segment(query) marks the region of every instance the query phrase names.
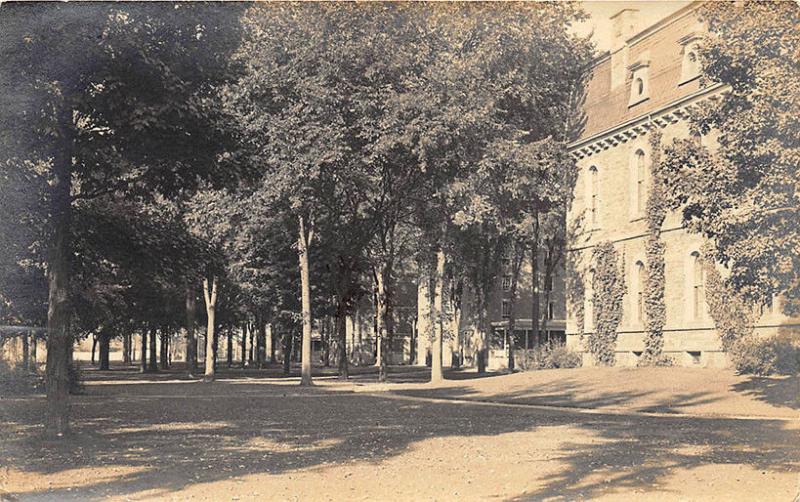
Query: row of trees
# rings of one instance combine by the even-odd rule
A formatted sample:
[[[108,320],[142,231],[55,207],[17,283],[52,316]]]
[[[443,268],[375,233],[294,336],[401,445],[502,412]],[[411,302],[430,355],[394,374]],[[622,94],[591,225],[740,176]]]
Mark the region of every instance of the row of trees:
[[[214,378],[213,341],[221,322],[240,326],[249,322],[257,331],[259,361],[264,361],[264,326],[269,321],[289,332],[302,328],[302,384],[311,384],[311,319],[325,315],[334,317],[340,373],[347,376],[344,320],[362,296],[374,296],[380,379],[385,379],[392,306],[398,268],[411,263],[432,278],[434,297],[433,379],[440,379],[445,276],[467,284],[476,296],[483,344],[478,363],[485,366],[487,301],[505,249],[534,249],[557,231],[574,184],[574,166],[565,151],[591,50],[589,42],[569,34],[568,27],[582,15],[571,5],[261,5],[248,8],[202,4],[50,5],[5,5],[2,12],[3,206],[3,235],[13,244],[3,251],[5,309],[19,320],[47,323],[48,431],[59,434],[67,430],[70,347],[76,337],[95,332],[103,343],[136,330],[151,334],[151,355],[155,333],[183,329],[187,339],[189,372],[197,372],[194,326],[207,324],[205,379]],[[201,292],[206,316],[193,313]]]

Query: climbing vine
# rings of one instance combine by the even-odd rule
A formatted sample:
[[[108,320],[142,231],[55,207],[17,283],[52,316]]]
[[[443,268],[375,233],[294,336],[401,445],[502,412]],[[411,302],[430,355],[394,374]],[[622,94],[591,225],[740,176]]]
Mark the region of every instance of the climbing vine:
[[[744,297],[728,284],[714,266],[713,251],[711,245],[707,244],[703,248],[702,253],[706,278],[706,300],[710,315],[713,319],[721,340],[723,350],[735,357],[736,347],[739,342],[748,339],[754,332],[754,310]]]
[[[615,361],[615,352],[617,333],[622,317],[623,298],[626,290],[622,272],[616,252],[612,243],[607,241],[597,245],[594,251],[595,272],[593,281],[594,331],[588,338],[588,348],[596,363],[604,365],[613,365]]]
[[[661,238],[661,228],[667,213],[668,205],[664,194],[663,171],[660,161],[661,151],[661,133],[655,130],[650,138],[652,175],[646,208],[646,217],[648,236],[645,242],[645,250],[647,263],[644,296],[645,326],[644,351],[640,361],[640,365],[668,365],[671,361],[663,356],[663,331],[666,321],[665,288],[665,245]]]

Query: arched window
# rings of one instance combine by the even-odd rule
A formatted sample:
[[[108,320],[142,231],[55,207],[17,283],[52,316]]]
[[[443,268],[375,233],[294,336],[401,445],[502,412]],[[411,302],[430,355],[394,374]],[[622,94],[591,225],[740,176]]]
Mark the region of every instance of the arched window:
[[[643,95],[644,91],[644,82],[642,78],[637,78],[634,83],[634,87],[636,91],[636,95],[639,96]]]
[[[694,319],[698,319],[702,318],[705,308],[705,273],[701,257],[698,252],[694,252],[691,254],[692,260],[692,298]]]
[[[635,274],[634,280],[636,281],[636,320],[640,322],[644,321],[645,316],[644,303],[644,295],[646,280],[644,264],[640,261],[635,262],[634,272]]]
[[[590,201],[589,205],[591,228],[597,228],[599,221],[599,198],[598,191],[599,193],[598,170],[596,166],[592,166],[589,170],[590,178]]]

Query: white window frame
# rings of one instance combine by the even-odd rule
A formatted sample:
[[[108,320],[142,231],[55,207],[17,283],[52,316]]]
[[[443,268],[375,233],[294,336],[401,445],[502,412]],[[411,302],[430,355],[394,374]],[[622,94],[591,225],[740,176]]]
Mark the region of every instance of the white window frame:
[[[649,99],[649,60],[641,60],[628,67],[631,74],[630,97],[628,105],[630,107],[634,106]],[[641,82],[641,92],[639,89],[639,82]]]

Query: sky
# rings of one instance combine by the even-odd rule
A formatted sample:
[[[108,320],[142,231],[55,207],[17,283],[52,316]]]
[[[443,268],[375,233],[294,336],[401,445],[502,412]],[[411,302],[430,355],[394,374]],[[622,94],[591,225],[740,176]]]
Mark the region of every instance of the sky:
[[[646,28],[692,2],[689,1],[661,1],[657,0],[643,1],[616,1],[586,0],[580,2],[584,10],[590,15],[590,19],[574,27],[575,31],[583,36],[594,31],[593,39],[597,45],[598,52],[608,50],[611,46],[611,26],[610,17],[624,8],[632,8],[637,9],[641,27]]]

